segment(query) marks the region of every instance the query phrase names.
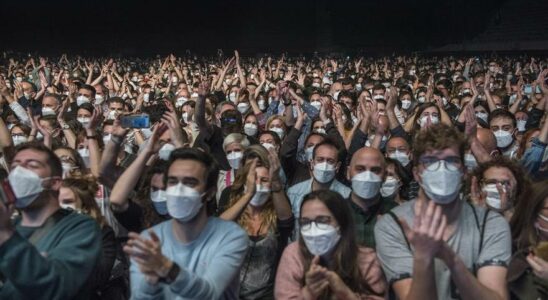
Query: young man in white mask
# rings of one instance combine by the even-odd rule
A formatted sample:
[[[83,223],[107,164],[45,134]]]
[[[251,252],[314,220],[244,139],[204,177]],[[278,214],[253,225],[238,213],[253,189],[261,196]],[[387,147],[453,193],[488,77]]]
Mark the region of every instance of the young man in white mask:
[[[516,157],[517,152],[519,145],[516,141],[515,137],[517,132],[516,118],[512,113],[504,109],[498,109],[491,112],[489,116],[489,125],[495,136],[497,141],[497,146],[503,155],[504,156],[512,159]]]
[[[455,128],[440,124],[434,125],[418,134],[413,147],[414,167],[414,176],[421,186],[418,198],[398,206],[376,223],[375,236],[377,252],[387,278],[399,299],[508,299],[506,283],[507,265],[511,255],[511,239],[509,225],[500,214],[481,208],[472,206],[463,199],[460,190],[463,183],[465,139]]]
[[[355,225],[356,233],[356,240],[360,246],[375,248],[374,232],[374,228],[377,218],[384,214],[397,205],[394,201],[387,199],[383,199],[380,189],[386,177],[386,163],[381,152],[374,148],[364,147],[353,154],[350,164],[347,170],[347,178],[352,182],[352,193],[350,194],[349,201]]]
[[[0,299],[58,299],[87,298],[91,293],[86,282],[99,261],[101,253],[101,234],[97,223],[88,216],[60,209],[58,199],[62,173],[61,163],[55,154],[41,143],[27,143],[18,148],[12,162],[8,179],[16,198],[15,203],[6,203],[4,198],[0,203],[0,266],[3,285],[0,289]],[[15,207],[20,211],[20,216],[11,221],[11,219]]]
[[[160,223],[141,235],[130,233],[130,239],[124,250],[132,257],[131,274],[131,294],[137,299],[154,299],[159,296],[168,299],[179,297],[187,299],[236,299],[238,295],[240,266],[246,253],[248,241],[247,235],[237,224],[210,217],[206,211],[206,203],[214,198],[219,169],[212,156],[200,150],[187,148],[176,150],[172,153],[164,179],[166,184],[167,210],[173,219]]]
[[[303,197],[310,192],[325,189],[337,192],[347,199],[350,194],[351,189],[335,179],[337,173],[341,165],[339,158],[339,151],[336,144],[329,140],[324,140],[314,147],[312,159],[310,163],[310,168],[311,178],[300,183],[294,185],[289,188],[287,193],[292,207],[293,214],[297,220],[300,215],[300,208]]]

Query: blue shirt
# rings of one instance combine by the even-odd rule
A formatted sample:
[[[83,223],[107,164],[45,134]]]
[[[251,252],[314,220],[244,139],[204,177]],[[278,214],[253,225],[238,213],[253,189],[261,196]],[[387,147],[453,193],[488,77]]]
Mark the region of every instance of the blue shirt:
[[[248,247],[248,236],[236,223],[222,220],[214,217],[210,217],[200,235],[192,242],[184,244],[177,240],[173,231],[172,222],[178,222],[174,220],[169,220],[152,227],[162,243],[162,253],[180,267],[180,271],[175,281],[170,284],[160,283],[153,285],[146,282],[145,277],[140,271],[138,265],[132,260],[130,269],[131,289],[131,299],[238,299],[239,289],[239,272]],[[143,236],[149,236],[147,232],[143,232]]]

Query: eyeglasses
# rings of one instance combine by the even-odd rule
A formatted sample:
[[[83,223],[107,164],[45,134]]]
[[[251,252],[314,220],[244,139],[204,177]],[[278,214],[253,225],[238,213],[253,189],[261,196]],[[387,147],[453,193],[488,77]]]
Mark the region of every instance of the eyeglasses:
[[[506,180],[488,179],[483,179],[482,182],[484,185],[495,184],[495,185],[500,184],[501,186],[508,187],[510,186],[510,181]]]
[[[431,156],[427,156],[425,157],[420,157],[419,161],[427,170],[431,171],[435,171],[439,169],[443,161],[444,166],[447,170],[454,171],[458,170],[458,168],[462,165],[462,161],[460,157],[456,156],[452,156],[441,159],[437,157]]]
[[[311,228],[311,223],[315,223],[318,228],[323,230],[327,229],[330,224],[331,220],[331,216],[319,216],[314,219],[313,220],[308,218],[300,218],[299,221],[299,225],[302,229],[307,230]]]

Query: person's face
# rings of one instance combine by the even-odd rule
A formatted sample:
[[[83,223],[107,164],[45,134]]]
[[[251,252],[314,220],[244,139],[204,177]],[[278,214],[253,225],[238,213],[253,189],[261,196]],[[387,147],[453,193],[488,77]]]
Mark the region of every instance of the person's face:
[[[113,102],[109,104],[109,110],[112,111],[116,111],[117,114],[120,114],[124,112],[124,105],[121,103],[115,102]]]
[[[33,172],[42,178],[49,178],[49,189],[57,191],[60,187],[61,181],[59,177],[51,178],[52,174],[52,171],[48,164],[47,155],[45,153],[31,149],[26,149],[18,152],[15,155],[10,166],[10,170],[14,169],[15,167],[20,166],[25,168]]]
[[[278,146],[275,141],[272,135],[270,134],[263,134],[262,136],[261,134],[259,141],[261,145],[267,143],[277,146]]]
[[[42,107],[45,107],[53,109],[55,111],[57,110],[58,106],[58,104],[55,98],[51,96],[45,96],[42,101]]]
[[[338,229],[339,225],[337,221],[330,211],[321,201],[317,200],[309,200],[304,203],[300,212],[301,215],[300,218],[314,221],[318,218],[323,219],[327,219],[329,224]]]
[[[445,160],[447,164],[451,164],[463,171],[464,166],[457,146],[453,146],[442,150],[429,150],[422,154],[423,155],[419,158],[419,162],[418,166],[413,169],[414,177],[417,182],[422,183],[422,179],[420,175],[426,168],[425,163],[422,163],[422,161],[426,161]]]
[[[323,140],[323,138],[317,135],[311,135],[306,142],[305,148],[313,147],[318,144],[322,142]]]
[[[410,95],[409,94],[405,94],[401,96],[400,99],[401,101],[405,100],[410,101],[412,100]]]
[[[278,128],[282,128],[283,130],[283,124],[282,120],[278,119],[274,119],[270,124],[269,128],[275,127]]]
[[[259,184],[263,186],[264,187],[270,188],[270,178],[269,169],[263,166],[260,166],[256,168],[256,184]]]
[[[338,161],[338,154],[336,149],[332,147],[327,145],[323,145],[316,149],[315,150],[315,156],[312,161],[313,162],[311,166],[312,170],[315,165],[326,162],[328,164],[333,166],[337,171],[340,165]]]
[[[321,100],[321,96],[318,94],[313,94],[312,96],[311,94],[310,101],[311,102],[315,101],[319,101]]]
[[[349,167],[347,176],[349,180],[358,174],[367,171],[369,171],[379,176],[380,178],[384,179],[385,173],[385,169],[383,165],[382,157],[380,153],[372,151],[362,151],[356,153],[356,157],[354,157]]]
[[[507,131],[513,134],[515,130],[512,120],[509,118],[500,117],[502,118],[496,118],[490,121],[490,127],[493,132],[495,132],[499,130]]]
[[[323,121],[319,120],[313,123],[313,131],[320,129],[325,129],[324,126]]]
[[[33,89],[31,84],[27,82],[22,82],[21,85],[24,93],[27,93],[30,94],[33,98],[36,94]]]
[[[88,99],[92,99],[92,92],[89,90],[82,88],[81,87],[78,91],[78,95],[76,96],[84,96],[88,98]]]
[[[251,124],[258,125],[258,123],[256,117],[253,115],[248,115],[245,120],[245,124]]]
[[[60,206],[61,205],[68,205],[72,206],[76,209],[81,209],[82,206],[80,201],[77,198],[75,194],[70,188],[66,187],[61,187],[59,190],[59,194],[58,198]]]
[[[71,152],[66,149],[60,148],[58,149],[57,149],[53,152],[57,155],[56,156],[62,161],[60,162],[69,163],[73,165],[76,165],[76,159],[72,154]]]
[[[383,114],[386,112],[386,106],[385,104],[381,102],[377,102],[377,108],[378,112],[382,115]]]
[[[548,218],[548,198],[546,198],[538,214]],[[539,226],[543,228],[548,229],[548,221],[543,220],[543,219],[538,216],[535,216],[536,220],[537,221]],[[543,241],[544,241],[548,240],[548,233],[538,230],[539,234]]]
[[[518,120],[522,120],[527,121],[528,117],[529,116],[525,113],[521,111],[517,112],[516,112],[515,116],[517,121]]]
[[[373,96],[383,96],[384,98],[384,91],[381,89],[376,89],[374,90],[373,91]]]
[[[347,97],[341,97],[339,101],[341,103],[347,106],[348,109],[352,110],[354,107],[353,103],[351,98]]]
[[[165,187],[163,181],[163,173],[156,173],[151,177],[150,184],[152,191],[162,190],[166,188]]]
[[[113,130],[113,126],[111,125],[104,125],[103,128],[103,135],[105,135],[112,134]]]
[[[396,168],[394,164],[387,164],[386,169],[386,174],[387,178],[389,176],[395,177],[394,178],[401,182],[401,178],[399,176],[396,171]]]
[[[27,136],[19,126],[14,126],[11,130],[11,135],[14,136],[25,136],[25,137]]]
[[[495,184],[499,183],[505,188],[508,194],[512,197],[517,186],[517,181],[512,172],[508,169],[504,167],[491,167],[484,171],[482,182],[483,185],[491,184]]]
[[[194,188],[197,192],[202,193],[206,192],[207,188],[206,184],[206,166],[199,162],[194,160],[183,159],[179,159],[174,161],[168,169],[167,188],[174,186],[180,183],[188,187]]]
[[[390,139],[389,140],[386,145],[386,155],[387,157],[391,154],[395,153],[396,150],[404,153],[409,154],[410,150],[409,144],[402,138],[395,137]]]
[[[487,113],[487,110],[482,106],[476,106],[474,109],[476,113]]]
[[[234,142],[236,143],[232,143],[226,146],[225,151],[227,155],[232,153],[233,152],[243,152],[244,150],[241,144]]]
[[[351,91],[353,88],[352,84],[345,84],[347,85],[343,85],[343,90],[347,91]]]
[[[78,109],[77,114],[77,118],[91,118],[91,112],[85,109]]]
[[[51,124],[47,121],[43,120],[40,120],[39,122],[41,126],[45,128],[48,132],[53,133],[54,129]]]
[[[434,108],[433,106],[431,107],[425,108],[421,114],[421,118],[425,116],[429,116],[430,118],[435,117],[437,117],[439,120],[439,115],[438,111],[435,106]]]

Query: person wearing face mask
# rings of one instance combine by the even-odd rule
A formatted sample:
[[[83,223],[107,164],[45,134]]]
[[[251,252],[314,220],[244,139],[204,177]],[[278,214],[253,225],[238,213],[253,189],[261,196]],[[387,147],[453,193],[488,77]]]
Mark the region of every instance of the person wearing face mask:
[[[19,147],[12,160],[8,179],[15,196],[15,203],[0,201],[0,255],[2,259],[0,265],[0,272],[3,276],[3,284],[0,290],[0,298],[4,299],[31,298],[35,299],[42,298],[88,298],[92,291],[87,278],[98,270],[101,254],[101,233],[95,220],[85,215],[68,210],[60,209],[58,199],[62,173],[61,163],[54,153],[42,144],[29,143]],[[19,209],[19,214],[12,222],[11,218],[15,208]]]
[[[84,84],[80,86],[78,90],[73,94],[68,95],[70,103],[70,111],[65,112],[65,119],[77,119],[77,112],[80,106],[87,103],[93,105],[95,97],[96,91],[93,86]]]
[[[300,238],[286,247],[281,258],[276,276],[275,293],[275,299],[383,299],[387,289],[387,285],[373,249],[360,246],[355,239],[354,225],[348,205],[341,195],[333,191],[323,190],[307,194],[303,199],[301,210],[302,214],[299,220],[300,228]]]
[[[365,147],[358,151],[353,155],[349,166],[347,170],[347,176],[352,186],[352,192],[348,200],[352,213],[355,224],[356,232],[356,242],[360,245],[373,248],[375,247],[374,232],[374,227],[378,217],[384,214],[397,205],[394,201],[386,198],[381,195],[381,188],[386,177],[386,163],[381,152],[375,148]]]
[[[462,197],[461,189],[464,171],[463,159],[466,142],[462,134],[453,127],[441,124],[431,126],[428,130],[422,131],[415,137],[413,148],[414,166],[414,176],[421,186],[418,197],[395,208],[380,219],[375,226],[375,236],[377,253],[387,278],[399,299],[415,298],[420,299],[470,299],[475,298],[504,299],[507,294],[506,280],[507,266],[511,256],[511,239],[508,223],[500,214],[467,203]],[[472,266],[476,266],[476,272],[472,273]]]
[[[239,299],[258,299],[273,298],[275,274],[279,259],[293,230],[294,220],[288,200],[279,177],[280,162],[276,154],[272,152],[268,153],[262,148],[260,157],[268,157],[266,161],[258,158],[248,159],[240,171],[234,184],[230,189],[230,199],[226,207],[220,207],[220,218],[229,221],[236,221],[247,233],[250,240],[248,253],[242,265],[240,273],[240,288]]]
[[[99,269],[94,273],[90,279],[90,285],[94,295],[97,297],[116,297],[127,292],[128,287],[120,279],[127,279],[128,274],[114,275],[112,279],[114,268],[116,262],[116,268],[121,268],[123,264],[126,268],[130,265],[123,253],[121,246],[115,236],[115,233],[101,213],[101,211],[94,198],[99,188],[98,184],[94,179],[74,178],[64,178],[59,193],[59,204],[61,208],[73,210],[91,217],[98,223],[102,233],[102,255],[99,264]]]
[[[515,135],[517,131],[516,124],[516,120],[514,115],[508,111],[504,109],[497,109],[492,111],[489,117],[489,125],[495,136],[497,141],[497,146],[501,152],[503,156],[513,159],[516,156],[519,145],[515,140]]]
[[[548,258],[546,248],[548,241],[548,181],[544,180],[539,182],[532,186],[532,195],[527,200],[529,201],[517,203],[516,212],[510,221],[510,225],[512,232],[514,254],[508,268],[508,276],[507,274],[508,287],[511,299],[518,299],[522,300],[531,299],[544,299],[548,298],[548,292],[547,288],[548,282]]]
[[[238,133],[233,133],[225,137],[223,144],[223,148],[226,154],[226,158],[230,166],[230,170],[220,170],[219,174],[219,178],[217,183],[217,187],[216,200],[220,199],[221,194],[224,189],[231,186],[236,178],[236,174],[241,165],[242,160],[244,151],[250,146],[250,142],[245,135]]]
[[[237,224],[208,216],[206,209],[207,201],[214,201],[218,171],[217,164],[212,156],[198,149],[185,148],[175,150],[171,156],[164,179],[166,186],[167,210],[172,219],[156,225],[140,235],[136,233],[129,233],[130,240],[123,250],[132,258],[140,258],[131,260],[130,279],[132,296],[144,299],[153,299],[155,295],[167,298],[212,299],[227,298],[234,299],[238,298],[238,275],[248,247],[248,239],[246,234]],[[146,265],[147,273],[142,271]],[[164,284],[168,284],[170,288],[166,289]]]
[[[479,165],[472,175],[471,180],[470,192],[471,201],[477,205],[491,209],[500,213],[508,220],[510,220],[518,203],[524,201],[529,201],[529,195],[531,188],[529,179],[524,170],[517,162],[502,157],[498,157],[490,161]]]
[[[248,113],[244,120],[244,132],[249,138],[257,140],[255,139],[257,138],[259,131],[259,126],[257,118],[254,113]]]
[[[275,116],[270,117],[266,123],[266,127],[268,130],[276,133],[282,141],[283,141],[286,135],[287,128],[285,123],[282,117],[277,115]]]
[[[23,124],[16,124],[11,128],[10,133],[12,140],[13,146],[17,146],[23,143],[28,142],[30,133],[31,132],[31,128]]]
[[[401,165],[398,161],[390,158],[385,158],[386,164],[386,177],[381,186],[380,192],[382,197],[398,204],[402,204],[409,200],[409,186],[411,182],[412,178],[412,173],[410,176],[407,172]]]
[[[325,140],[315,145],[309,169],[312,178],[289,187],[287,194],[291,204],[293,215],[299,218],[301,204],[303,197],[308,193],[319,190],[331,190],[341,194],[344,198],[348,198],[352,190],[334,178],[341,164],[339,160],[339,149],[336,144],[329,140]]]

